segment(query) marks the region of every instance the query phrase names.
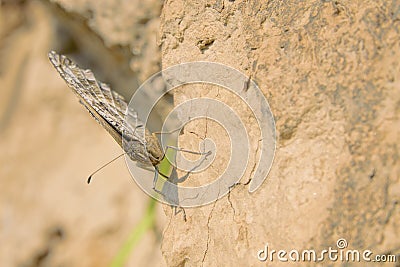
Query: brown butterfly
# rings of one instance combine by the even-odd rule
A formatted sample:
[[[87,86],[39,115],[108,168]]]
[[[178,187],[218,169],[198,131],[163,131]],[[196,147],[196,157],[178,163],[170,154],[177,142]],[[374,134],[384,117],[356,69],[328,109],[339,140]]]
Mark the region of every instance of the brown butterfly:
[[[153,165],[156,172],[153,183],[153,189],[157,192],[161,193],[154,188],[159,174],[169,179],[169,177],[159,172],[158,166],[165,156],[157,137],[148,130],[143,122],[138,117],[137,112],[130,107],[122,96],[113,90],[106,84],[101,82],[96,79],[92,71],[88,69],[82,69],[66,56],[60,55],[51,50],[48,55],[51,62],[56,69],[67,84],[78,97],[80,102],[100,125],[107,130],[110,134],[132,160],[138,162],[140,167],[147,169]],[[211,151],[206,152],[196,152],[171,146],[166,146],[166,150],[170,148],[178,151],[207,156],[211,154]],[[90,183],[91,177],[101,168],[88,177],[88,183]]]
[[[92,71],[88,69],[82,69],[66,56],[60,55],[53,51],[48,54],[51,63],[56,69],[67,84],[78,97],[80,102],[100,125],[108,131],[108,132],[123,149],[125,146],[126,153],[132,160],[140,163],[143,167],[150,166],[154,166],[158,172],[157,166],[163,159],[165,155],[162,150],[157,137],[148,130],[143,122],[138,117],[137,112],[129,108],[127,103],[123,97],[113,90],[106,84],[101,82],[96,79]],[[125,122],[125,116],[129,116],[129,124]],[[90,182],[91,175],[87,181]]]

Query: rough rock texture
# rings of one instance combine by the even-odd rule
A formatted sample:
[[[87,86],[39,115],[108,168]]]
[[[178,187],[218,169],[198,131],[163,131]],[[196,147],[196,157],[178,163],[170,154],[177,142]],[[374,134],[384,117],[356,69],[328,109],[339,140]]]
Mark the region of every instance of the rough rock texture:
[[[170,221],[164,233],[162,251],[168,266],[258,266],[257,252],[268,243],[269,248],[277,250],[310,249],[321,251],[330,247],[335,249],[338,238],[346,238],[349,249],[370,249],[375,254],[399,254],[400,242],[400,166],[399,161],[400,117],[400,3],[393,1],[212,1],[192,1],[175,0],[164,3],[159,40],[162,47],[163,68],[182,62],[205,60],[219,62],[236,68],[255,80],[268,100],[275,118],[278,138],[275,158],[270,174],[260,189],[251,195],[246,184],[257,161],[256,155],[258,134],[249,116],[246,121],[252,143],[252,157],[241,184],[234,187],[229,195],[212,204],[199,208],[186,210],[187,222],[182,221],[182,217],[170,215]],[[203,120],[188,124],[181,141],[182,147],[196,147],[200,138],[209,137],[221,144],[220,131],[209,122]],[[176,105],[192,97],[207,96],[221,100],[240,110],[235,101],[221,89],[205,85],[176,90],[174,96]],[[222,161],[214,163],[212,169],[198,176],[209,179],[224,170]],[[222,159],[229,160],[229,152],[217,155]]]

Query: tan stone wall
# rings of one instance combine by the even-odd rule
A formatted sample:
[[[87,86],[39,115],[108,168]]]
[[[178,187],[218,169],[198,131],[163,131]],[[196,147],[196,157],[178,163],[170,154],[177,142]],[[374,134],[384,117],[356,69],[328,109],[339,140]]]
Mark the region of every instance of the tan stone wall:
[[[253,150],[247,171],[240,185],[234,187],[229,196],[205,207],[186,210],[187,222],[183,222],[181,217],[169,215],[170,221],[164,233],[162,252],[169,266],[258,266],[257,253],[268,242],[270,249],[315,249],[320,251],[329,247],[336,248],[336,242],[340,237],[347,240],[349,249],[370,249],[376,254],[399,254],[399,202],[400,194],[399,135],[400,72],[399,3],[384,1],[301,1],[176,1],[164,2],[160,35],[163,67],[190,61],[213,61],[229,65],[247,74],[257,83],[268,100],[275,118],[278,138],[275,159],[270,173],[261,188],[253,194],[248,193],[247,181],[257,159],[257,131],[253,131],[253,121],[248,117],[247,122]],[[176,104],[193,97],[206,96],[225,101],[233,108],[242,109],[221,89],[204,86],[178,90],[174,94]],[[196,147],[199,140],[205,137],[219,139],[219,134],[212,122],[191,123],[182,138],[182,147]],[[223,164],[217,162],[202,178],[208,179],[223,169]],[[197,137],[189,132],[197,132]]]

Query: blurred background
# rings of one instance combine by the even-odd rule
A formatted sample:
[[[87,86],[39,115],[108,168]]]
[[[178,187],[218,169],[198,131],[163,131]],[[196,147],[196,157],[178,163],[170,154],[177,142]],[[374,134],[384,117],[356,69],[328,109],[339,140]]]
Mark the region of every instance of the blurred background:
[[[0,0],[0,145],[1,149],[0,158],[0,262],[6,266],[163,266],[164,262],[159,248],[164,227],[167,221],[160,204],[154,202],[138,188],[131,178],[123,158],[110,165],[97,174],[90,185],[85,184],[88,175],[121,153],[121,149],[108,134],[89,115],[50,64],[46,54],[50,49],[72,57],[82,67],[91,69],[101,81],[107,82],[127,99],[143,81],[160,69],[160,51],[156,40],[162,1],[130,1],[124,4],[113,1],[78,0],[72,1],[28,0],[24,1]]]

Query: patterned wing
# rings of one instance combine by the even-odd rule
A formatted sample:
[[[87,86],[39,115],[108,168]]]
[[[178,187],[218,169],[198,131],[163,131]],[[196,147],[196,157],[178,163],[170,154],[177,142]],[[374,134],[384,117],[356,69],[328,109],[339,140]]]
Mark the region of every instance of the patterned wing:
[[[152,159],[161,157],[162,153],[157,140],[145,127],[144,123],[140,121],[135,111],[129,108],[123,97],[111,89],[107,84],[97,81],[91,70],[85,70],[78,67],[75,63],[65,56],[60,55],[53,51],[51,51],[48,56],[53,65],[72,90],[78,97],[80,101],[100,125],[107,130],[122,148],[124,148],[122,140],[124,137],[129,146],[128,155],[134,160],[146,163],[156,163]],[[157,142],[155,154],[150,151],[150,156],[148,152],[147,144],[152,144]],[[128,124],[123,120],[128,113]],[[143,141],[143,136],[147,137]]]

